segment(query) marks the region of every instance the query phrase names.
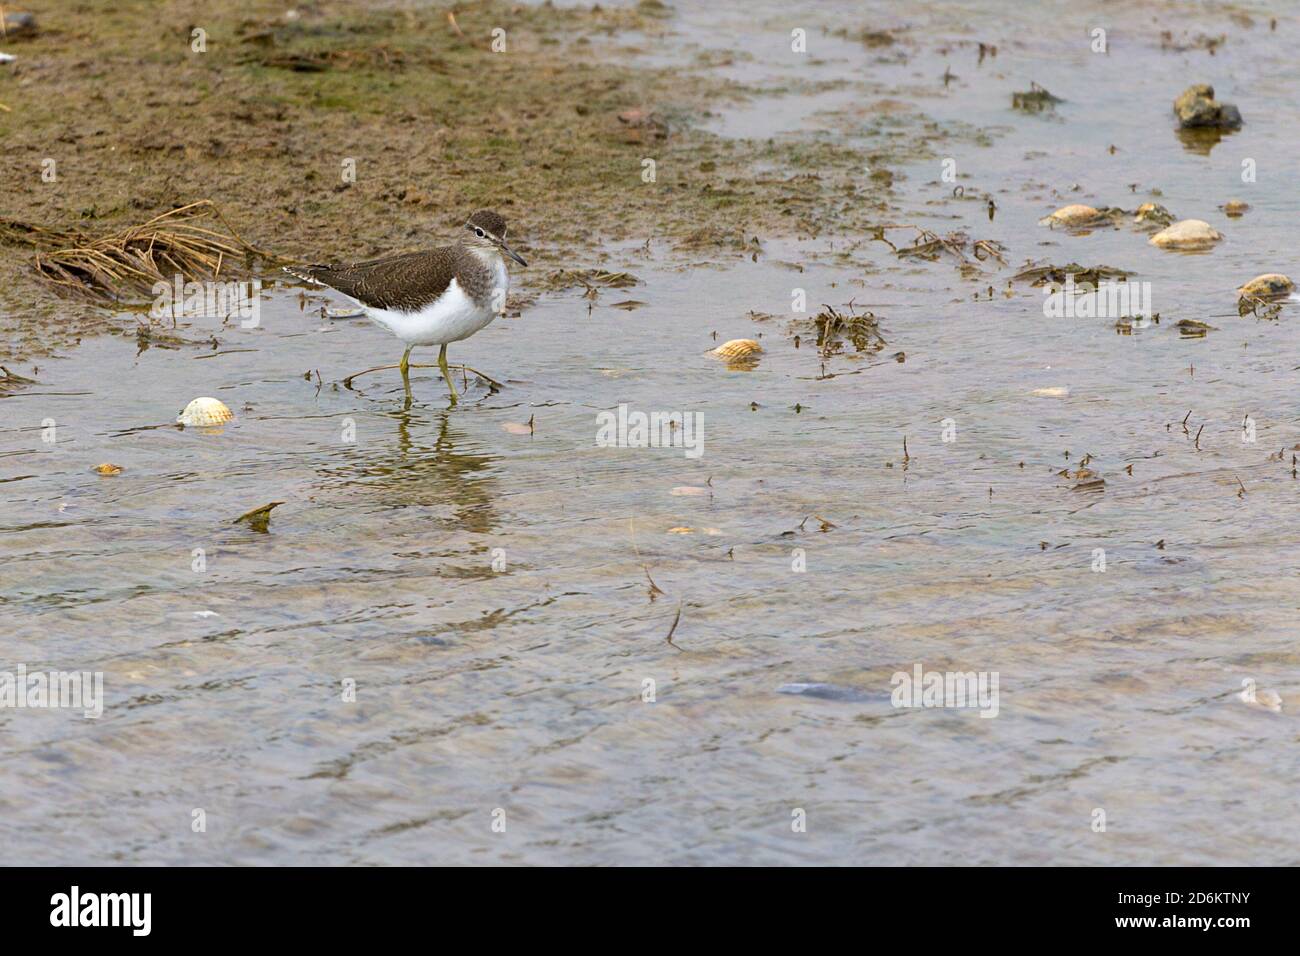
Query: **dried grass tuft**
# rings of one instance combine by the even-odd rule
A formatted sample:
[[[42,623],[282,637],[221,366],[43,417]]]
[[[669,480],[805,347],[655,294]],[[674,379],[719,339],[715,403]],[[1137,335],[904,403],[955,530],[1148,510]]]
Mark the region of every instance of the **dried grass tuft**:
[[[36,250],[34,265],[38,273],[60,291],[103,301],[116,301],[131,294],[147,294],[158,281],[170,282],[178,273],[187,281],[216,280],[241,265],[250,267],[254,258],[279,260],[242,239],[211,200],[199,200],[108,236],[95,238],[75,229],[52,229],[0,216],[0,242],[30,245]]]

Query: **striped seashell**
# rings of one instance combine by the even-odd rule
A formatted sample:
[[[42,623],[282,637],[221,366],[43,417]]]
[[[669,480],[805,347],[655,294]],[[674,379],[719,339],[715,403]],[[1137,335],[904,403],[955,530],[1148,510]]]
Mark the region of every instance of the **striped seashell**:
[[[234,416],[232,411],[223,403],[215,398],[207,397],[199,397],[189,403],[176,419],[177,423],[184,426],[199,427],[220,425],[232,420]]]
[[[746,358],[763,353],[761,345],[756,341],[748,339],[735,339],[726,342],[714,349],[709,353],[719,357],[730,360]]]

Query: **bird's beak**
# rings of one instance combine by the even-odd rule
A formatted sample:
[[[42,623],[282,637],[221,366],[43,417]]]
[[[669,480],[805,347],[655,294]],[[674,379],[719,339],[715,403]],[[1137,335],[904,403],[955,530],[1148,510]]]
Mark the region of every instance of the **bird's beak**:
[[[527,264],[524,259],[508,247],[508,246],[503,239],[500,243],[501,250],[520,265],[526,268]]]

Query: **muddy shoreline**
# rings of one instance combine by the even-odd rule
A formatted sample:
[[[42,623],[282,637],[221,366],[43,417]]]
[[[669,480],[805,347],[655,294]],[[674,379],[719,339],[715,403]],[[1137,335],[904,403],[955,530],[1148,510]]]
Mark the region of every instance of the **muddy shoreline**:
[[[357,259],[441,241],[469,209],[491,205],[511,219],[513,236],[538,267],[520,277],[520,289],[556,268],[598,264],[610,244],[635,243],[696,261],[762,255],[765,239],[862,233],[887,215],[893,165],[927,155],[941,131],[898,103],[881,122],[881,148],[871,150],[814,137],[761,140],[725,137],[703,130],[700,120],[714,108],[784,91],[752,88],[717,76],[718,57],[697,53],[680,66],[630,65],[636,53],[671,33],[670,9],[652,0],[625,9],[524,6],[491,1],[415,11],[325,1],[294,9],[258,0],[222,14],[189,3],[128,3],[91,18],[72,3],[45,4],[37,36],[13,45],[20,59],[6,66],[0,129],[15,190],[6,197],[6,218],[104,236],[197,200],[210,199],[250,243],[291,259]],[[59,298],[32,272],[32,249],[11,240],[0,263],[0,355],[9,361],[39,355],[120,324],[109,310]]]

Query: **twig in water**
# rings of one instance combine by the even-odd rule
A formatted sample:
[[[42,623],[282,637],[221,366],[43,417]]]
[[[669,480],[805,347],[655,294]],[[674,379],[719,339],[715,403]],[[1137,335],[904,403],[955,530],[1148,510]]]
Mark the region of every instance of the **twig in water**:
[[[665,593],[662,589],[658,587],[651,576],[647,566],[643,564],[643,571],[649,583],[649,599],[653,602],[657,595]]]
[[[666,643],[679,651],[684,650],[673,642],[672,638],[680,620],[682,607],[680,600],[679,605],[674,620],[666,637]]]
[[[653,602],[656,599],[657,595],[667,593],[660,589],[653,580],[648,569],[648,565],[644,561],[635,543],[634,526],[634,518],[629,516],[629,539],[638,560],[641,564],[650,586],[648,592],[649,601]]]

